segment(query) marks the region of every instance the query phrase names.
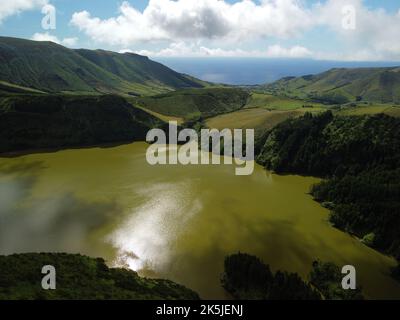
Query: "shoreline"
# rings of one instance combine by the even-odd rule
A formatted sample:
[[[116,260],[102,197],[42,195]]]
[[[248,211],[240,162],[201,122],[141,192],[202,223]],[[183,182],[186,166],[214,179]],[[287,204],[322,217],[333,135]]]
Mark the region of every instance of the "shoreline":
[[[136,142],[147,142],[144,140],[135,140],[131,141],[123,141],[113,142],[94,144],[75,146],[51,147],[45,148],[25,149],[17,151],[0,152],[0,158],[16,158],[28,155],[37,154],[53,153],[68,150],[77,150],[82,149],[99,148],[106,149],[130,144]]]

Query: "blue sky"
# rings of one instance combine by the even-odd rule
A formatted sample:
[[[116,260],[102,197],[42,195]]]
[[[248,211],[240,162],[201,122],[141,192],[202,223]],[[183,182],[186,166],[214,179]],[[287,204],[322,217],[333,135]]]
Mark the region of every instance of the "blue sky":
[[[37,40],[51,40],[69,47],[99,48],[117,51],[130,51],[153,56],[201,57],[206,56],[230,57],[311,58],[318,59],[362,61],[367,60],[387,60],[400,61],[400,2],[396,0],[324,0],[320,1],[308,0],[143,0],[127,1],[102,0],[20,0],[12,2],[0,4],[0,35],[11,36]],[[44,5],[50,5],[56,9],[56,30],[46,30],[42,28],[43,15],[41,10]]]

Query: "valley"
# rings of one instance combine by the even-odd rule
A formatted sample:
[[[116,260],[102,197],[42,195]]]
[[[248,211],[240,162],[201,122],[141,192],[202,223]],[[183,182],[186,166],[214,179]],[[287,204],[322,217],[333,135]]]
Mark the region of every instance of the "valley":
[[[251,86],[230,86],[206,82],[174,71],[143,56],[129,53],[121,54],[103,50],[72,50],[54,43],[0,37],[0,219],[0,254],[35,252],[69,252],[103,257],[109,266],[131,269],[146,277],[171,279],[196,291],[203,299],[231,299],[220,283],[225,257],[240,251],[258,256],[274,270],[293,272],[306,280],[316,260],[356,266],[366,299],[400,299],[399,267],[400,253],[399,168],[400,158],[400,81],[398,68],[333,69],[320,74],[285,78],[270,84]],[[146,133],[155,128],[166,129],[169,121],[177,121],[180,126],[199,130],[203,128],[228,129],[255,129],[256,164],[253,176],[239,177],[234,175],[234,166],[150,166],[146,161]],[[166,283],[154,294],[149,289],[154,283],[145,283],[132,273],[128,278],[143,285],[144,296],[118,286],[118,275],[116,293],[131,298],[195,298],[195,294],[182,288],[174,292],[174,284]]]

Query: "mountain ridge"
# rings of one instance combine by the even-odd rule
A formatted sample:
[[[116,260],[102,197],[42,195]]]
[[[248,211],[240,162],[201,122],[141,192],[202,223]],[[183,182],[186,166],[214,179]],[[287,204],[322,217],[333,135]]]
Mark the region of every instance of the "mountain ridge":
[[[319,74],[313,75],[306,75],[299,77],[285,77],[271,84],[261,86],[266,90],[276,95],[281,95],[303,99],[307,99],[328,104],[340,104],[352,102],[363,101],[377,103],[391,103],[400,104],[400,67],[396,66],[395,67],[361,68],[334,68]]]
[[[205,86],[205,82],[178,73],[167,67],[144,56],[129,53],[122,54],[104,50],[70,49],[56,43],[47,41],[36,41],[6,37],[0,37],[0,80],[15,85],[37,90],[54,93],[104,94],[147,95],[156,94],[186,88],[200,88]]]

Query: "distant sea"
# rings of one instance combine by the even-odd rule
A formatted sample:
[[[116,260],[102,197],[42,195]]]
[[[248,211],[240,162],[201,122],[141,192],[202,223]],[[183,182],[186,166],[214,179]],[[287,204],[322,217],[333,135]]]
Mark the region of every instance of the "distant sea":
[[[320,73],[328,70],[332,68],[382,67],[400,66],[400,62],[352,62],[324,61],[297,59],[274,59],[252,58],[153,58],[153,60],[160,62],[180,73],[185,73],[206,81],[236,85],[251,85],[269,83],[287,76],[300,76]]]

